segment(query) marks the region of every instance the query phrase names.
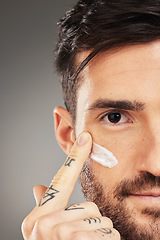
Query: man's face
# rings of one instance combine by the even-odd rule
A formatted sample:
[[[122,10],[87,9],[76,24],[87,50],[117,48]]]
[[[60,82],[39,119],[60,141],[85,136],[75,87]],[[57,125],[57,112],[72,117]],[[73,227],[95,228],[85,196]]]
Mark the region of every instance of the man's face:
[[[83,171],[81,178],[83,190],[89,200],[95,200],[104,215],[111,217],[115,222],[115,224],[124,238],[131,239],[133,235],[124,235],[122,228],[126,228],[125,232],[130,232],[135,226],[136,230],[133,236],[134,239],[159,239],[160,229],[158,235],[158,226],[160,227],[160,123],[160,40],[151,44],[132,46],[126,47],[120,50],[102,54],[94,59],[83,72],[83,82],[78,91],[77,100],[76,127],[76,135],[83,131],[90,131],[94,142],[110,150],[118,160],[118,165],[110,169],[106,168],[91,160],[86,166],[87,171]],[[134,238],[136,234],[141,234],[141,237]],[[85,58],[85,53],[78,57]],[[149,235],[154,232],[153,236],[149,238]],[[121,226],[121,222],[127,222],[125,223]],[[141,230],[146,234],[142,235]],[[130,230],[126,229],[130,226]],[[148,236],[148,238],[143,237]]]

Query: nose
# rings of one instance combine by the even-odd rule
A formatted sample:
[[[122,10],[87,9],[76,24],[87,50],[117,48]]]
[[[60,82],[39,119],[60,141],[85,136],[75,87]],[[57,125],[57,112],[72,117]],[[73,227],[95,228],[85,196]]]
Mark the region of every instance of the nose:
[[[155,176],[160,176],[160,125],[157,125],[156,129],[155,127],[146,131],[147,133],[141,142],[141,149],[142,153],[140,158],[136,162],[138,169],[139,172],[148,172],[154,175]]]

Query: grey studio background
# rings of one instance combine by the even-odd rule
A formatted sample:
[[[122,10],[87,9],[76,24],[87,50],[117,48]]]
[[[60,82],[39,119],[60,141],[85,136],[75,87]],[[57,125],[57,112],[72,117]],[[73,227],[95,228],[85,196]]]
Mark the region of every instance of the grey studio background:
[[[63,163],[66,157],[57,143],[54,132],[53,110],[56,105],[63,105],[62,96],[55,70],[53,66],[54,60],[54,51],[57,38],[57,22],[67,9],[75,4],[76,0],[8,0],[1,0],[0,9],[0,108],[0,180],[1,184],[0,211],[0,240],[18,240],[23,239],[20,231],[21,223],[24,218],[34,207],[35,203],[32,191],[33,186],[39,184],[48,185],[52,178]],[[71,201],[74,203],[84,201],[78,184]]]

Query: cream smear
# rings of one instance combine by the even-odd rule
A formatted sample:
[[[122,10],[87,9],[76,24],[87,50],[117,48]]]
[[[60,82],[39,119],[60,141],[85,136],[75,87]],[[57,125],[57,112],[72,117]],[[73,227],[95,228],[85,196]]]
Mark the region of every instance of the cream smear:
[[[117,159],[115,157],[112,152],[111,152],[105,148],[93,142],[93,145],[92,150],[90,156],[90,158],[102,165],[102,166],[111,168],[117,165],[118,163]]]

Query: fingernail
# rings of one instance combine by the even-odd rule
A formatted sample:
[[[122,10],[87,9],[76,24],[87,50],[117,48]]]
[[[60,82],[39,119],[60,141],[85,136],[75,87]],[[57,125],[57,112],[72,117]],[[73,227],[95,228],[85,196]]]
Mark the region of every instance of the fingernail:
[[[82,132],[84,133],[81,133],[78,139],[78,144],[82,146],[83,145],[87,143],[89,139],[89,134],[86,132]]]

